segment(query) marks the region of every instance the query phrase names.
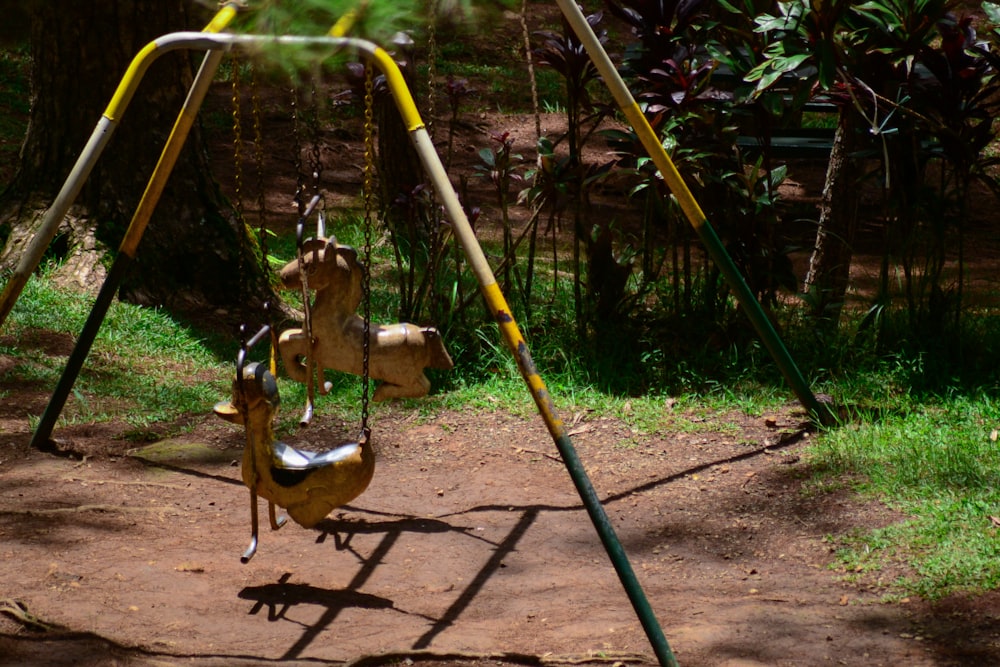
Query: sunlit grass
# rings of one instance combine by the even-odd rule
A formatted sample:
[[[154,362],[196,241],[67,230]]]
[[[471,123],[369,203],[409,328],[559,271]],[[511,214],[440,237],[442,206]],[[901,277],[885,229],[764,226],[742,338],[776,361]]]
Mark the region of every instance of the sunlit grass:
[[[820,493],[848,484],[910,516],[908,521],[875,531],[829,538],[839,546],[840,564],[848,570],[875,571],[887,564],[906,563],[913,573],[891,590],[933,597],[960,590],[979,590],[1000,585],[998,528],[1000,517],[1000,411],[989,357],[995,324],[986,315],[970,325],[965,351],[971,361],[982,361],[980,376],[966,369],[929,392],[932,361],[920,350],[882,354],[844,337],[817,349],[808,332],[791,327],[786,332],[789,344],[810,377],[841,406],[842,423],[818,433],[810,457],[817,476],[803,492]],[[618,445],[627,447],[663,432],[737,432],[732,413],[757,416],[795,402],[767,354],[752,339],[745,345],[690,347],[677,354],[657,353],[655,340],[624,346],[600,337],[578,340],[568,290],[556,290],[542,282],[539,293],[564,295],[529,314],[517,313],[536,366],[562,419],[606,417],[620,421],[632,435]],[[211,345],[194,329],[177,323],[168,313],[116,302],[112,305],[63,415],[63,424],[121,421],[131,426],[130,439],[154,438],[210,415],[214,402],[228,397],[237,345]],[[431,371],[433,393],[426,398],[370,408],[375,422],[383,410],[411,410],[429,418],[444,411],[503,412],[533,420],[537,411],[518,367],[494,323],[483,323],[468,337],[445,341],[460,364],[451,372]],[[92,297],[54,287],[47,272],[31,279],[3,331],[15,340],[29,328],[77,336],[92,306]],[[361,419],[361,379],[329,372],[332,392],[317,399],[318,416],[350,423]],[[17,360],[11,372],[23,381],[53,387],[66,361],[14,345],[2,350]],[[292,433],[305,403],[305,387],[279,377],[283,403],[278,433]],[[375,309],[378,318],[392,321],[391,259],[385,246],[375,247],[375,261],[382,269]],[[361,228],[347,220],[337,228],[343,241],[358,244]],[[271,251],[284,258],[291,250],[277,239]]]
[[[206,414],[228,389],[229,365],[214,356],[195,332],[177,323],[164,312],[113,301],[64,410],[63,423],[92,423],[120,419],[137,428],[175,421],[186,415]],[[35,329],[77,337],[92,307],[92,297],[56,287],[45,272],[28,282],[5,326],[5,331],[17,339],[24,330]],[[18,359],[12,372],[23,380],[54,386],[65,366],[65,357],[41,355],[15,346],[8,351]]]
[[[904,562],[913,568],[913,575],[898,583],[900,590],[933,597],[956,591],[996,587],[1000,582],[1000,561],[996,557],[1000,547],[1000,444],[996,438],[1000,422],[1000,407],[991,395],[979,394],[908,403],[906,410],[824,432],[817,440],[813,452],[813,462],[825,475],[862,474],[858,487],[864,494],[882,499],[911,518],[902,524],[848,538],[839,556],[851,569],[860,564],[867,568],[877,568],[881,562]]]

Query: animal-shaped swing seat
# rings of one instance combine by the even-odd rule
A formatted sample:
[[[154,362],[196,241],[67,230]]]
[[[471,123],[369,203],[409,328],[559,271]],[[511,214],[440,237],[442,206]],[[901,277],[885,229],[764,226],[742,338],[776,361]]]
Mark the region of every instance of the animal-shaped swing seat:
[[[365,183],[365,258],[361,259],[355,249],[327,236],[318,183],[319,165],[314,170],[314,195],[307,204],[301,199],[296,235],[297,257],[281,270],[281,284],[287,289],[300,289],[303,309],[303,327],[283,332],[279,339],[267,325],[240,348],[232,401],[216,405],[216,415],[245,427],[246,439],[241,475],[251,494],[252,540],[241,561],[247,562],[256,551],[258,535],[257,495],[268,499],[271,528],[276,530],[284,523],[275,516],[275,505],[285,508],[291,518],[304,527],[312,528],[335,508],[352,500],[366,490],[373,476],[375,464],[368,425],[369,380],[381,380],[371,400],[424,396],[431,387],[425,368],[450,369],[454,365],[436,329],[407,323],[371,325],[367,264],[371,248],[373,151],[366,150]],[[306,384],[307,406],[300,424],[306,426],[312,417],[315,384],[323,394],[329,389],[324,379],[325,368],[362,376],[361,434],[358,441],[344,444],[322,453],[300,450],[274,438],[273,424],[280,402],[275,375],[278,350],[290,378]],[[271,345],[270,369],[258,363],[245,364],[248,350],[270,333]],[[316,212],[316,239],[304,239],[305,222]],[[372,143],[372,127],[366,122],[366,147]],[[355,311],[364,304],[363,317]]]
[[[452,368],[452,362],[436,329],[406,323],[371,325],[367,317],[359,317],[354,311],[367,296],[362,279],[365,270],[354,249],[322,236],[303,242],[300,221],[298,258],[282,269],[281,276],[284,286],[303,290],[304,328],[284,331],[279,339],[267,325],[240,347],[231,401],[215,405],[215,414],[228,421],[243,425],[247,434],[242,466],[243,481],[251,491],[252,540],[242,559],[246,563],[256,550],[258,532],[257,495],[268,499],[271,528],[276,530],[284,523],[276,517],[275,506],[282,507],[295,522],[310,529],[337,507],[348,503],[366,490],[373,476],[375,463],[367,420],[368,380],[382,380],[372,400],[423,396],[430,387],[424,368]],[[275,439],[273,424],[281,402],[274,372],[262,363],[246,363],[247,351],[266,336],[270,336],[272,358],[279,349],[291,378],[307,384],[307,409],[301,424],[307,424],[312,414],[313,386],[317,374],[322,388],[323,368],[359,374],[363,377],[361,437],[322,453],[299,449]],[[315,303],[309,298],[310,288],[316,291]]]
[[[306,528],[313,527],[334,509],[351,501],[365,491],[374,475],[375,459],[366,426],[357,441],[340,445],[328,451],[319,453],[296,448],[275,438],[273,424],[280,405],[280,397],[275,376],[266,365],[257,362],[245,363],[248,349],[271,331],[266,325],[238,353],[236,378],[233,383],[232,400],[218,403],[214,409],[215,414],[227,421],[245,426],[246,440],[242,463],[242,477],[251,494],[251,543],[241,560],[246,563],[255,554],[258,538],[258,495],[269,502],[269,518],[272,529],[277,530],[285,522],[276,516],[275,506],[282,507],[295,522]]]
[[[448,370],[454,366],[437,329],[404,322],[387,324],[368,323],[356,313],[364,298],[363,279],[366,268],[353,247],[341,244],[332,236],[301,241],[299,257],[284,266],[279,273],[283,288],[315,290],[314,303],[309,304],[307,293],[303,299],[309,310],[308,326],[282,331],[278,346],[287,374],[293,379],[306,384],[314,371],[321,377],[325,369],[364,375],[364,350],[369,354],[368,377],[381,381],[371,399],[377,402],[399,398],[417,398],[427,394],[431,385],[424,371],[428,368]],[[321,394],[327,388],[320,382]]]

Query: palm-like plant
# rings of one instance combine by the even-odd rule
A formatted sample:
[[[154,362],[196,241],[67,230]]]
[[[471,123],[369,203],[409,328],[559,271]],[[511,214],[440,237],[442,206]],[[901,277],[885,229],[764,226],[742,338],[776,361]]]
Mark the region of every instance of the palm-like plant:
[[[582,148],[587,138],[597,125],[604,112],[598,112],[592,122],[590,130],[585,132],[585,118],[595,110],[596,106],[590,96],[589,86],[599,75],[584,47],[564,19],[561,32],[549,31],[539,31],[534,34],[542,42],[532,51],[539,66],[551,68],[562,76],[565,84],[566,100],[568,161],[566,165],[567,183],[571,187],[570,197],[576,204],[574,219],[573,265],[575,314],[578,325],[582,330],[585,325],[581,269],[581,244],[588,244],[592,237],[589,225],[585,220],[586,209],[585,205],[587,180],[586,168],[582,159]],[[606,32],[598,28],[603,16],[601,12],[587,16],[587,21],[595,31],[602,42],[606,41]]]

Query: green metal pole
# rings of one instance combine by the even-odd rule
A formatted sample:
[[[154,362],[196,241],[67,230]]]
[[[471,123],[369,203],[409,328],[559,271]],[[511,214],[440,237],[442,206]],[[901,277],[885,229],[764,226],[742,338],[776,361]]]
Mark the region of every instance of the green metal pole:
[[[171,38],[177,47],[204,48],[210,51],[206,63],[217,48],[228,48],[235,44],[259,44],[265,39],[271,42],[295,44],[328,44],[334,47],[354,47],[373,59],[383,72],[418,153],[450,218],[457,237],[476,276],[485,299],[512,354],[551,435],[656,655],[661,666],[674,667],[678,664],[619,540],[566,431],[563,422],[557,415],[551,397],[535,366],[525,341],[513,317],[424,125],[398,67],[387,52],[371,43],[351,38],[310,38],[221,35],[199,37],[199,33],[175,33]],[[35,433],[32,444],[43,447],[47,444],[54,424],[92,343],[115,292],[114,288],[132,259],[146,221],[143,217],[152,210],[155,200],[144,195],[110,271],[54,395]],[[156,175],[174,150],[169,141],[147,190],[147,194],[158,195],[163,183]],[[187,115],[182,112],[179,126]]]
[[[483,252],[414,103],[397,65],[385,51],[377,48],[372,54],[374,60],[383,72],[427,174],[444,206],[456,235],[475,274],[484,297],[555,444],[659,662],[664,667],[674,667],[678,664],[623,548],[583,466],[562,421],[557,415],[551,396],[536,369],[529,350]]]
[[[832,416],[830,409],[818,401],[781,339],[688,188],[592,29],[575,0],[556,0],[564,16],[580,40],[618,105],[628,120],[710,255],[722,273],[761,339],[800,402],[815,420],[826,424]]]

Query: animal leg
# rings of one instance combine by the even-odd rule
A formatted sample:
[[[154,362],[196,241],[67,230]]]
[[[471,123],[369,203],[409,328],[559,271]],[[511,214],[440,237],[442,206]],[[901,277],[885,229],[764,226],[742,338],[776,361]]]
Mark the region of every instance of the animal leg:
[[[274,502],[269,500],[268,505],[270,526],[272,530],[278,530],[287,522],[287,518],[283,516],[279,518],[276,515],[276,507]]]
[[[250,488],[251,504],[251,530],[252,534],[250,544],[244,553],[241,557],[241,563],[246,564],[253,556],[257,550],[259,529],[258,528],[258,507],[257,494],[254,488]]]
[[[426,375],[422,373],[409,379],[410,381],[405,384],[397,384],[386,380],[381,383],[373,394],[372,400],[378,402],[398,398],[417,398],[427,395],[430,389],[430,382]]]
[[[306,383],[308,375],[305,360],[308,350],[309,342],[302,329],[289,329],[282,333],[279,340],[279,351],[286,370],[290,378],[301,383]]]

